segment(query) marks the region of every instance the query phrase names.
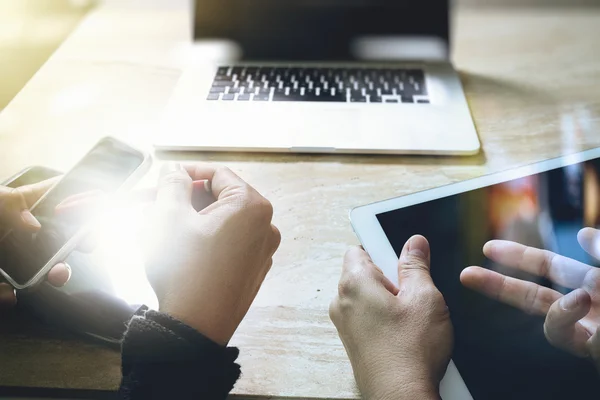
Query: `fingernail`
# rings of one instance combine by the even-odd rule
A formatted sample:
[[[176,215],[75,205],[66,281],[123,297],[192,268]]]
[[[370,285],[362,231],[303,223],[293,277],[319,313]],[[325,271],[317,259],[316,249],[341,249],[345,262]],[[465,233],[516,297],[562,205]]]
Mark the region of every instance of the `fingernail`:
[[[41,228],[41,225],[29,210],[25,210],[21,211],[21,216],[22,220],[25,224],[29,226],[37,229]]]
[[[17,302],[15,290],[9,285],[4,283],[0,283],[0,311],[4,311],[13,307]]]
[[[405,260],[408,254],[408,252],[409,244],[410,240],[406,242],[403,247],[400,256],[400,261],[401,261]]]
[[[211,184],[209,180],[205,180],[204,183],[204,188],[207,193],[212,193]]]
[[[71,279],[72,275],[72,270],[69,264],[65,264],[66,266],[66,268],[68,272],[67,278],[67,282],[65,284]]]
[[[167,162],[162,166],[160,174],[163,176],[173,172],[178,172],[183,170],[183,168],[180,163],[176,162]]]
[[[577,308],[579,302],[577,293],[574,291],[562,297],[559,304],[562,309],[566,311],[571,311]]]
[[[53,268],[49,271],[47,278],[49,283],[56,287],[61,287],[65,286],[70,279],[72,275],[72,271],[70,266],[65,263],[61,263],[63,264],[58,264]],[[60,265],[64,268],[59,268]]]
[[[418,236],[414,236],[409,240],[407,248],[408,254],[409,256],[425,259],[428,257],[429,251],[428,245],[426,241],[422,237]]]

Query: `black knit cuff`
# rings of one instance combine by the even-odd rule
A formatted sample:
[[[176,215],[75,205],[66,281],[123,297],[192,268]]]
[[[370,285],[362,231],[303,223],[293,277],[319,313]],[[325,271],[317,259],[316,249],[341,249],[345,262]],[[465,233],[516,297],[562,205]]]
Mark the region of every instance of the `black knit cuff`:
[[[190,327],[166,315],[153,311],[143,312],[132,318],[122,343],[122,358],[123,378],[120,393],[123,399],[156,399],[175,398],[183,400],[188,399],[225,399],[240,375],[240,366],[234,363],[239,353],[238,348],[227,348],[220,346]]]

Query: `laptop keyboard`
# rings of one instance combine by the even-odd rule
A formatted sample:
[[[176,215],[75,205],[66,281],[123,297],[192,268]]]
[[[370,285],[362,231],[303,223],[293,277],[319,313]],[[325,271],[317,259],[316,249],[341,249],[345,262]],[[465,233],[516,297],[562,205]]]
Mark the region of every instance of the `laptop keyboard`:
[[[429,103],[424,71],[419,69],[361,68],[317,68],[234,66],[223,66],[218,69],[207,99],[213,101],[293,101],[316,102],[370,103]]]

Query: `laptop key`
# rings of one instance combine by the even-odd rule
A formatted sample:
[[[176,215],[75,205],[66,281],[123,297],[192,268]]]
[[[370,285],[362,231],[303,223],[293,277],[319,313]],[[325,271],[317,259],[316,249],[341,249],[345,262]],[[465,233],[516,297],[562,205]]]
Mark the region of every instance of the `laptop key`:
[[[212,87],[223,87],[232,86],[232,82],[230,81],[214,81],[212,85]]]
[[[254,101],[269,101],[269,95],[257,94],[259,95],[254,95],[253,100]]]
[[[345,93],[341,92],[337,92],[333,95],[330,91],[328,92],[324,92],[320,94],[319,98],[323,99],[321,101],[342,102],[346,102],[347,98]]]
[[[413,99],[412,96],[401,96],[402,102],[403,103],[413,103]]]
[[[229,101],[234,100],[235,96],[234,94],[223,94],[222,99],[223,100]]]
[[[337,100],[332,99],[334,98],[323,96],[318,96],[314,94],[308,94],[302,97],[303,101],[314,102],[332,102]]]
[[[225,87],[213,87],[210,89],[210,93],[224,93],[225,91]]]
[[[411,76],[415,81],[419,82],[423,82],[424,80],[424,72],[423,70],[414,69],[410,70],[407,70],[406,73],[410,80]]]
[[[250,95],[248,94],[239,94],[237,98],[238,101],[249,101],[250,99]]]
[[[273,97],[273,101],[298,101],[298,97],[297,99],[295,96],[289,96],[281,94],[274,94]]]
[[[217,93],[212,93],[207,96],[207,100],[218,100],[219,98],[219,94]]]

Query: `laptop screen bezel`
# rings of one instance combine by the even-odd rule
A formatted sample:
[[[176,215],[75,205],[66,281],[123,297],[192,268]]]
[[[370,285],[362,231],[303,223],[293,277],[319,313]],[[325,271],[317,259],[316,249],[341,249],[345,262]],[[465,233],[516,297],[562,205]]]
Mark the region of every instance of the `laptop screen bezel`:
[[[237,43],[246,59],[261,60],[347,61],[356,59],[356,55],[350,51],[351,44],[343,34],[337,42],[333,42],[334,50],[311,51],[313,44],[315,49],[324,44],[317,40],[308,40],[303,47],[300,39],[304,37],[300,32],[307,32],[307,36],[319,30],[325,40],[331,41],[336,32],[323,24],[319,25],[314,22],[321,14],[335,15],[338,4],[340,18],[365,18],[366,15],[387,17],[394,15],[393,21],[398,20],[398,25],[388,29],[391,24],[379,25],[371,19],[372,26],[367,23],[362,32],[351,32],[357,24],[347,24],[345,33],[362,37],[379,38],[418,43],[428,39],[440,43],[444,50],[444,58],[448,57],[450,46],[450,0],[400,0],[401,4],[394,0],[378,0],[379,4],[373,4],[373,0],[321,0],[318,7],[314,0],[252,0],[251,6],[243,2],[244,7],[235,8],[227,3],[240,0],[195,0],[193,13],[194,17],[194,40],[200,41],[226,39]],[[275,35],[269,35],[269,19],[274,20],[280,25]],[[279,49],[267,39],[274,36],[279,40]],[[301,26],[311,25],[305,30],[292,29],[295,22]],[[291,6],[272,5],[283,2],[294,2]],[[299,14],[307,17],[300,21],[293,21]],[[281,30],[281,26],[290,25],[290,31]],[[249,6],[256,17],[249,18]],[[247,21],[248,25],[238,23],[234,21]],[[317,18],[310,18],[313,12]],[[364,31],[374,30],[372,34]],[[279,15],[273,19],[271,15]]]

